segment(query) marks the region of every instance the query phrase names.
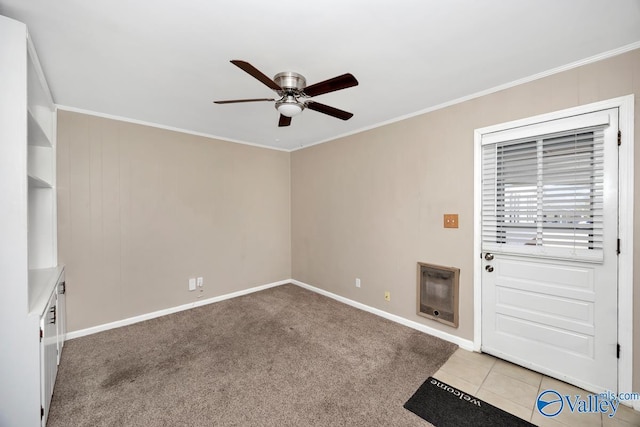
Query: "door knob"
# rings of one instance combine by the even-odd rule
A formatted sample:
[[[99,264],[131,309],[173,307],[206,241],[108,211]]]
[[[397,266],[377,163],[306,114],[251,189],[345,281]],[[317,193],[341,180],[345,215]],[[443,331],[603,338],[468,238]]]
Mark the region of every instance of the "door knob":
[[[490,261],[494,259],[494,255],[490,253],[486,253],[484,257],[486,259],[484,260]]]
[[[494,271],[494,270],[493,266],[489,265],[488,264],[485,268],[486,271],[490,273]]]

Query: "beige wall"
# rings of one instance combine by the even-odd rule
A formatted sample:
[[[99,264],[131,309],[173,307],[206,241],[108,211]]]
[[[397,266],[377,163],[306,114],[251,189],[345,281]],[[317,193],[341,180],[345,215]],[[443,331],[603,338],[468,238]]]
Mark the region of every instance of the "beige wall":
[[[632,52],[369,131],[293,152],[291,159],[292,205],[292,272],[295,279],[343,296],[469,340],[473,340],[473,268],[474,254],[473,185],[474,129],[566,108],[635,93],[635,140],[640,141],[639,103],[640,97],[640,49]],[[416,281],[416,265],[420,261],[461,268],[460,323],[457,330],[415,315]],[[640,281],[636,272],[634,283],[635,302],[634,331],[634,390],[640,390]],[[640,148],[635,149],[635,229],[640,225]],[[444,213],[459,213],[460,229],[443,229]],[[635,270],[640,272],[640,233],[635,233]],[[391,291],[391,302],[385,302],[383,298],[385,289]],[[362,289],[354,286],[355,277],[362,278]]]
[[[58,232],[59,260],[67,266],[68,300],[68,328],[73,331],[195,301],[200,293],[187,291],[188,277],[203,276],[205,281],[203,299],[285,279],[291,278],[290,229],[290,154],[69,112],[60,111],[58,125]]]

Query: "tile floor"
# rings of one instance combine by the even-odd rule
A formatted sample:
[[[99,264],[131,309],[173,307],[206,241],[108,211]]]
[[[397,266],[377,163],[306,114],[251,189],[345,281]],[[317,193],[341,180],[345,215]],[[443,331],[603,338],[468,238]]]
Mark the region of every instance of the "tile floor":
[[[590,414],[573,413],[565,408],[560,414],[552,418],[543,417],[534,407],[539,392],[549,389],[557,390],[560,394],[579,395],[585,396],[590,393],[576,387],[485,354],[470,352],[459,348],[452,356],[433,376],[440,380],[532,423],[539,426],[580,426],[625,427],[640,426],[640,413],[621,404],[613,418],[597,413]]]

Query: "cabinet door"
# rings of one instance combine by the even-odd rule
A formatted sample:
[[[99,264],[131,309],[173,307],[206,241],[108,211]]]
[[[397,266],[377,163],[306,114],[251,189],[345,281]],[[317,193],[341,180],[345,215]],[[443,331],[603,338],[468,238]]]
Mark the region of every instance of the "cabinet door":
[[[41,400],[44,410],[43,425],[46,425],[46,421],[48,413],[56,377],[57,373],[57,362],[58,358],[57,341],[57,309],[56,305],[57,297],[57,293],[53,292],[41,319],[41,324],[42,338],[40,347],[41,363]]]
[[[56,314],[57,350],[57,364],[59,364],[66,336],[66,288],[65,275],[63,271],[57,283],[56,290],[57,295]]]

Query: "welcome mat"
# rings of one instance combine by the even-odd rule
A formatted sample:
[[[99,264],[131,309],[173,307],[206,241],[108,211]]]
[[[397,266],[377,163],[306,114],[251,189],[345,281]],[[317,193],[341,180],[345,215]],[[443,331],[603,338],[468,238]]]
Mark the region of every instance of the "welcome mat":
[[[404,407],[437,427],[479,427],[483,426],[492,427],[505,427],[536,426],[530,423],[485,402],[430,376],[406,403]]]

